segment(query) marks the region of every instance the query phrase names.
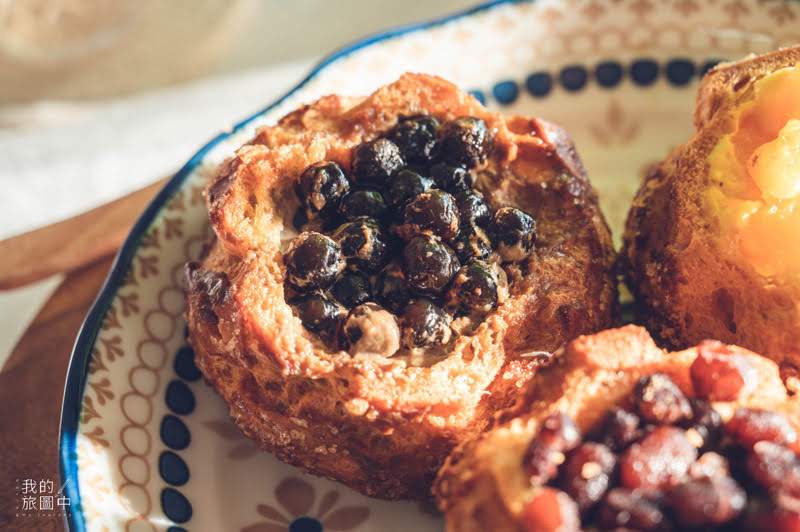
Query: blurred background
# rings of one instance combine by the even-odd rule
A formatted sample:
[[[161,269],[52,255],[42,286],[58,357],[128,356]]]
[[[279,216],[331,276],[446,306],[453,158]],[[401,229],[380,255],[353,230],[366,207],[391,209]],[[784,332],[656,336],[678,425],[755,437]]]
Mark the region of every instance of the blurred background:
[[[301,80],[320,59],[340,47],[369,34],[400,25],[421,21],[473,7],[478,0],[47,0],[0,0],[0,221],[0,241],[86,211],[171,175],[198,149],[224,129],[268,105]],[[63,277],[57,276],[26,287],[0,293],[0,367],[32,318]]]
[[[477,0],[401,1],[371,0],[0,0],[0,181],[5,191],[4,208],[0,210],[0,239],[70,216],[170,174],[204,143],[223,128],[260,109],[299,81],[314,63],[336,48],[373,32],[446,14],[475,5]]]

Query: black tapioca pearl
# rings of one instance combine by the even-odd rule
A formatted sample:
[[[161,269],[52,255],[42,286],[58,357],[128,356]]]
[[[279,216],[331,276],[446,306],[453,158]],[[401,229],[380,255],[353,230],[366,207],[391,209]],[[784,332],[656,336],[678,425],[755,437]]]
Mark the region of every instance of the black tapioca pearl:
[[[324,290],[331,286],[345,267],[345,259],[339,244],[329,237],[316,232],[305,232],[298,236],[292,243],[284,259],[287,270],[286,281],[291,287],[300,292],[310,292],[316,290]]]
[[[435,150],[436,142],[436,132],[439,126],[438,120],[432,116],[421,115],[401,119],[395,127],[387,136],[398,146],[405,161],[410,164],[424,164],[430,160]]]
[[[474,117],[463,117],[444,123],[439,129],[437,135],[438,144],[437,154],[443,161],[455,166],[463,166],[467,168],[474,168],[484,163],[490,154],[492,146],[492,136],[485,122],[481,119]]]
[[[401,214],[403,208],[408,201],[429,189],[433,188],[434,184],[431,179],[409,169],[403,169],[396,174],[392,179],[389,186],[387,194],[394,209],[398,209]]]
[[[347,308],[352,308],[368,301],[371,297],[371,292],[369,279],[360,273],[348,271],[344,273],[338,281],[333,286],[331,290],[331,294],[336,300]]]
[[[456,204],[459,211],[461,223],[463,225],[473,224],[481,227],[485,227],[491,219],[492,213],[490,206],[481,193],[472,190],[466,190],[455,193]]]
[[[451,339],[450,316],[438,305],[426,297],[410,301],[404,308],[400,319],[401,329],[401,344],[405,347],[411,348],[445,344]]]
[[[398,228],[398,234],[405,239],[410,239],[417,235],[424,234],[435,236],[447,240],[457,236],[460,226],[460,218],[454,197],[449,193],[436,189],[432,189],[415,197],[406,204],[403,214],[403,223]]]
[[[374,272],[389,261],[388,236],[376,219],[365,217],[361,217],[339,227],[332,237],[338,242],[349,267],[366,272]]]
[[[535,221],[533,217],[518,209],[511,207],[503,207],[496,211],[487,227],[487,233],[493,245],[503,260],[515,262],[524,260],[533,251],[535,239]]]
[[[360,185],[382,187],[386,185],[392,175],[403,167],[404,163],[399,148],[391,140],[380,138],[373,141],[363,143],[355,148],[352,163],[352,172],[354,181]]]
[[[384,219],[389,213],[389,209],[384,197],[381,193],[375,190],[368,190],[351,190],[342,200],[339,207],[339,213],[346,221],[352,221],[362,216],[373,218],[380,220]]]
[[[398,313],[411,297],[411,291],[409,286],[404,277],[400,267],[397,263],[390,263],[377,274],[373,286],[373,291],[376,301],[383,306],[393,312]]]
[[[463,265],[473,259],[484,260],[492,253],[491,243],[484,230],[471,224],[466,225],[462,224],[459,234],[456,238],[451,240],[450,245],[456,253],[459,260]]]
[[[345,315],[345,311],[337,302],[325,295],[318,293],[310,293],[308,294],[302,294],[292,299],[289,303],[307,330],[329,338],[335,335],[339,321]]]
[[[445,163],[436,163],[430,170],[430,175],[436,186],[441,189],[454,193],[464,190],[470,190],[474,184],[474,176],[470,171],[463,167],[450,165]]]
[[[350,187],[349,181],[337,163],[330,161],[322,161],[310,165],[301,175],[296,187],[297,194],[305,208],[311,213],[319,213],[324,216],[335,211],[340,201],[347,193]]]
[[[412,239],[406,246],[403,252],[402,267],[405,278],[411,288],[422,293],[433,294],[440,293],[454,277],[460,266],[455,254],[450,247],[437,238],[429,235],[421,235]]]
[[[496,307],[498,300],[498,281],[490,265],[484,261],[474,260],[461,267],[451,283],[444,298],[446,310],[455,315],[474,315],[483,316],[489,313]]]

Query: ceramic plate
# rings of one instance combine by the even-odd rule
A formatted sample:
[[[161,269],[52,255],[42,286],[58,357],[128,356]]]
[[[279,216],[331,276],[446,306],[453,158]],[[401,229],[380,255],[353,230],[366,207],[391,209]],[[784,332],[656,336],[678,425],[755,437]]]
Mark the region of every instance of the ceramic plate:
[[[429,504],[375,501],[335,483],[310,476],[261,452],[229,422],[225,404],[203,382],[185,342],[181,282],[183,263],[197,257],[209,229],[201,189],[220,163],[261,126],[271,124],[298,105],[329,93],[363,95],[409,71],[436,73],[469,90],[490,107],[501,112],[535,115],[560,123],[571,132],[601,198],[601,204],[617,239],[631,198],[644,168],[660,159],[690,134],[692,105],[698,77],[716,61],[765,51],[800,41],[800,3],[709,0],[617,0],[613,2],[589,1],[498,2],[444,19],[375,36],[332,55],[280,101],[212,141],[187,163],[145,211],[122,249],[106,285],[90,313],[75,346],[64,397],[60,443],[61,476],[71,503],[66,523],[74,531],[220,530],[249,532],[390,531],[442,531],[444,521]]]

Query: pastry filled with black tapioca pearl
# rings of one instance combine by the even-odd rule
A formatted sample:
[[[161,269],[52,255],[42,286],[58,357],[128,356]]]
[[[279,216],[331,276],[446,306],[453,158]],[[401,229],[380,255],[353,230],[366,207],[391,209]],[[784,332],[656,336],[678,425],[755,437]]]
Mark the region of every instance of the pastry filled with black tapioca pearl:
[[[577,335],[609,327],[616,317],[612,242],[593,190],[566,130],[534,117],[504,116],[489,111],[465,91],[435,76],[408,74],[364,97],[329,95],[296,108],[273,124],[262,128],[221,166],[205,191],[214,238],[185,273],[186,318],[199,369],[228,406],[234,423],[263,449],[285,461],[371,496],[392,499],[427,499],[433,478],[453,446],[480,435],[541,367],[541,358],[527,357],[530,352],[552,352]],[[519,262],[505,262],[488,227],[498,209],[512,206],[536,219],[535,250]],[[535,243],[530,236],[503,245]]]
[[[530,214],[510,206],[494,209],[478,188],[478,174],[484,170],[493,149],[492,133],[483,120],[475,117],[463,117],[442,123],[428,115],[401,117],[394,128],[379,137],[353,147],[350,169],[331,161],[318,161],[302,171],[295,189],[301,204],[293,219],[300,233],[285,256],[287,299],[307,329],[352,354],[391,356],[398,350],[435,348],[471,331],[507,296],[507,277],[501,263],[523,261],[534,251],[535,221]],[[384,340],[370,341],[372,335]]]

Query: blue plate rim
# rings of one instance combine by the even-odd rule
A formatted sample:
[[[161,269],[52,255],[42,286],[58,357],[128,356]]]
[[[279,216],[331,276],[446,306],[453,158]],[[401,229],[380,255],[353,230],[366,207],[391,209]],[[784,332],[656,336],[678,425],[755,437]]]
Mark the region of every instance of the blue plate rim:
[[[165,185],[138,218],[114,260],[110,272],[81,327],[73,347],[66,379],[62,404],[59,434],[59,456],[58,460],[60,484],[70,502],[70,510],[64,514],[65,525],[68,531],[81,532],[86,531],[86,521],[81,509],[75,446],[90,355],[103,321],[126,276],[144,235],[160,212],[177,192],[191,173],[211,150],[224,140],[237,133],[259,117],[275,108],[304,87],[328,67],[350,54],[373,44],[418,31],[434,27],[492,9],[500,5],[532,3],[537,0],[494,0],[450,14],[392,28],[372,34],[341,47],[317,63],[303,79],[283,95],[269,105],[234,125],[231,130],[217,135],[192,156],[188,161]]]

